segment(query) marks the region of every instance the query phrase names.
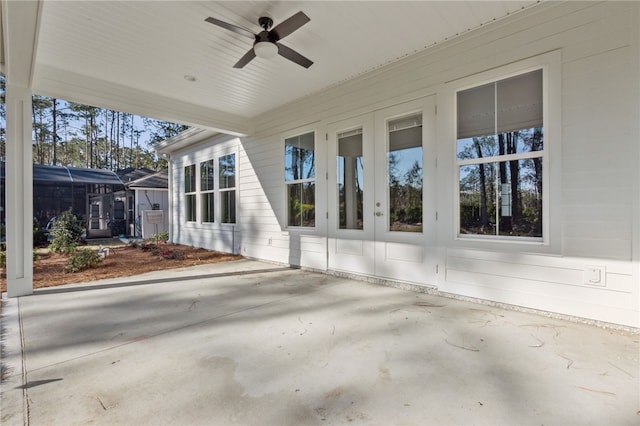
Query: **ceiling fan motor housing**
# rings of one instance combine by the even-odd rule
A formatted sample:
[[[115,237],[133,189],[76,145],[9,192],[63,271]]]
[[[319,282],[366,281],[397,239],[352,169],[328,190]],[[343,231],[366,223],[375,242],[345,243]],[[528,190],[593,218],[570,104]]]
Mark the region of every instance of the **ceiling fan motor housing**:
[[[258,21],[259,25],[266,31],[267,31],[271,28],[273,24],[273,20],[271,18],[267,17],[260,17]]]

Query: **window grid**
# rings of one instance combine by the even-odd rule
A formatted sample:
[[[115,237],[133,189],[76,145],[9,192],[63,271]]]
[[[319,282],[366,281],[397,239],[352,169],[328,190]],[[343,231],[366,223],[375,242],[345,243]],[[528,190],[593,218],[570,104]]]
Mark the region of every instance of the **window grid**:
[[[315,227],[315,136],[314,132],[303,134],[285,139],[285,187],[287,207],[287,227]]]
[[[541,69],[457,92],[457,164],[459,188],[458,193],[458,235],[478,237],[509,237],[543,239],[543,188],[544,128],[542,113],[543,94]]]

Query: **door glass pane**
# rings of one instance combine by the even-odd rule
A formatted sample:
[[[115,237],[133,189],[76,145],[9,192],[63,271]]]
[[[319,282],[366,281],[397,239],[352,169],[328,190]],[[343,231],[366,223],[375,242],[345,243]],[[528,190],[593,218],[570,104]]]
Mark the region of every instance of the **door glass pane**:
[[[387,157],[388,162],[389,208],[389,230],[403,232],[422,232],[423,228],[422,202],[423,196],[423,159],[422,136],[422,114],[417,114],[388,122],[388,139],[389,143]]]
[[[363,158],[362,154],[363,150],[362,129],[358,129],[353,131],[338,134],[337,178],[338,192],[338,203],[339,229],[363,229]]]

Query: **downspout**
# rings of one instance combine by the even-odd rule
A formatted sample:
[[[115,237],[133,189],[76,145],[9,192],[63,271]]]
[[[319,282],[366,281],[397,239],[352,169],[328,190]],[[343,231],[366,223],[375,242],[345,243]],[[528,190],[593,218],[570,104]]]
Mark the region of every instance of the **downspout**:
[[[173,170],[172,155],[168,154],[168,210],[168,220],[169,242],[174,242],[174,230],[173,226],[174,220],[173,195]]]

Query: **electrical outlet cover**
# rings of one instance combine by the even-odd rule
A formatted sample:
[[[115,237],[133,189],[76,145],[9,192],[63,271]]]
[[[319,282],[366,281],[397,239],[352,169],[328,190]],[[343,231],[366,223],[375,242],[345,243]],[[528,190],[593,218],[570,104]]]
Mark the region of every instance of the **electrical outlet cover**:
[[[606,266],[585,265],[583,271],[583,283],[587,285],[596,286],[606,286]]]

